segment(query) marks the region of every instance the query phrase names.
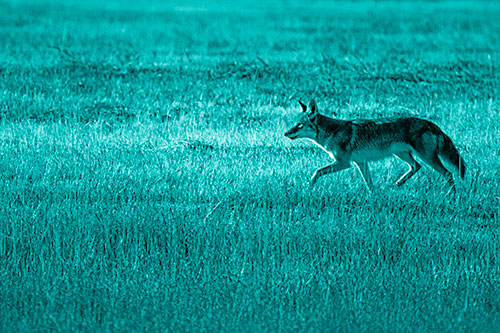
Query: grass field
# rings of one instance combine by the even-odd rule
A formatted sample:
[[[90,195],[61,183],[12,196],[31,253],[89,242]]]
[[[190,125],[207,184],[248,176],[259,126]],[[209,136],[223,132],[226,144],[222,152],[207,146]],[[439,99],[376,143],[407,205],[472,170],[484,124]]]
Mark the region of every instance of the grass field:
[[[496,331],[500,325],[500,170],[500,4],[496,2],[326,2],[320,1],[232,2],[90,1],[0,1],[0,331],[293,331]],[[313,96],[324,114],[344,118],[414,115],[434,121],[453,139],[469,167],[465,181],[459,183],[456,195],[445,197],[447,181],[426,167],[400,189],[392,184],[407,168],[400,160],[384,160],[371,165],[377,190],[369,195],[355,169],[322,178],[311,191],[307,182],[315,169],[329,163],[328,156],[309,142],[287,140],[283,135],[299,114],[298,100],[308,101]]]

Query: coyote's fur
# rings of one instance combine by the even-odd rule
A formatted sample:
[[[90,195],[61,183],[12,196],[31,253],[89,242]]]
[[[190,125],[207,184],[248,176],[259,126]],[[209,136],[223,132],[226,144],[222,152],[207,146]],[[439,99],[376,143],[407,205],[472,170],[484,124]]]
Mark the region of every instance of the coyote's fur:
[[[409,165],[409,170],[395,183],[400,187],[422,167],[414,158],[417,156],[445,177],[454,190],[455,185],[452,174],[449,169],[459,174],[462,179],[465,174],[465,165],[451,139],[435,124],[429,121],[413,117],[386,118],[373,120],[364,120],[360,119],[347,121],[330,118],[319,113],[315,101],[311,100],[309,107],[299,101],[303,112],[297,124],[285,133],[289,139],[308,138],[325,150],[335,161],[331,164],[317,170],[311,178],[311,186],[315,184],[321,176],[349,168],[353,162],[358,168],[369,191],[373,186],[367,161],[377,160],[394,155],[398,157]],[[443,166],[443,161],[447,166]]]

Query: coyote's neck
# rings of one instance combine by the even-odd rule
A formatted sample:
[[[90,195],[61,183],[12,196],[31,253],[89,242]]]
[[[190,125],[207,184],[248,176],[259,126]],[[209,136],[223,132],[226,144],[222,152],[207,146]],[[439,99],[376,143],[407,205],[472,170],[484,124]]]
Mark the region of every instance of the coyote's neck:
[[[345,121],[339,120],[334,119],[320,114],[318,114],[317,124],[318,128],[316,138],[313,139],[320,145],[324,146],[326,140],[338,131],[341,126],[345,123]]]

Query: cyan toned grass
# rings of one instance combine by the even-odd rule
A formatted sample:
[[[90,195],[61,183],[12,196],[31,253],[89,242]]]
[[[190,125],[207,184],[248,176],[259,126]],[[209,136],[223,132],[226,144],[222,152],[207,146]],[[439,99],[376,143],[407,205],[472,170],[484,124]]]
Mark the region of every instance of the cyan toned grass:
[[[314,165],[320,165],[324,158],[305,144],[292,144],[271,134],[271,146],[257,136],[249,141],[231,137],[208,143],[171,134],[163,125],[148,123],[129,124],[111,131],[101,124],[77,125],[24,123],[2,127],[2,156],[8,156],[2,172],[2,231],[4,315],[18,323],[21,318],[28,322],[13,327],[74,328],[76,322],[81,329],[124,327],[139,329],[163,328],[282,329],[326,328],[357,329],[421,328],[430,329],[472,328],[494,322],[498,312],[498,211],[496,173],[480,173],[475,180],[468,178],[455,199],[442,197],[444,181],[427,169],[401,190],[384,183],[403,171],[401,164],[377,163],[379,190],[371,196],[366,193],[359,176],[353,169],[323,180],[311,192],[306,184]]]
[[[0,13],[4,43],[0,47],[0,274],[0,330],[222,330],[461,331],[495,330],[500,320],[499,137],[499,45],[498,4],[485,2],[391,3],[320,3],[292,2],[290,6],[248,2],[245,7],[213,3],[135,3],[3,3]],[[316,98],[322,112],[342,118],[415,115],[432,120],[454,139],[469,168],[466,180],[459,183],[456,196],[445,197],[445,180],[426,167],[400,189],[392,184],[406,169],[403,163],[395,159],[372,164],[377,191],[369,195],[355,169],[322,178],[312,190],[307,183],[314,169],[330,162],[325,154],[307,142],[293,142],[282,136],[298,114],[297,99]]]

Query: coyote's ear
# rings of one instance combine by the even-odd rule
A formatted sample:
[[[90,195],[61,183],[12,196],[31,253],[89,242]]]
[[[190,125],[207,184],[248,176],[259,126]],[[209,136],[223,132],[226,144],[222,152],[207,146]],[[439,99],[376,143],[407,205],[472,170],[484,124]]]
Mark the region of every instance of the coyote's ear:
[[[313,115],[317,113],[318,111],[318,109],[315,101],[313,100],[315,99],[311,99],[310,103],[309,104],[309,112]]]
[[[303,112],[306,112],[307,110],[307,106],[299,100],[298,103],[299,103],[301,107]]]

